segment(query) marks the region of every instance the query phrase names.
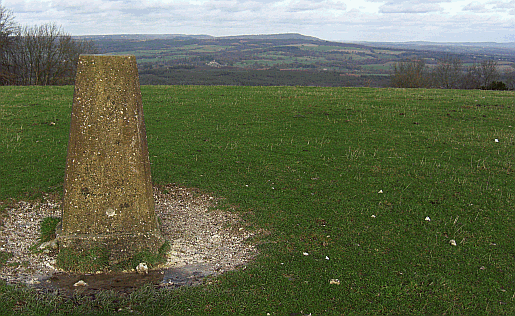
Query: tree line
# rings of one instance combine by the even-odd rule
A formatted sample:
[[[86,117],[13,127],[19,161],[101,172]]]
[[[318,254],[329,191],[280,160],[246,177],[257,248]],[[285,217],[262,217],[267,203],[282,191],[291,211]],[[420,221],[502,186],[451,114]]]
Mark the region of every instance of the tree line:
[[[476,89],[499,90],[508,90],[506,84],[500,80],[501,75],[499,71],[497,62],[493,60],[484,60],[480,62],[465,66],[462,60],[457,57],[447,56],[438,60],[436,65],[427,65],[423,59],[415,59],[404,62],[398,62],[394,64],[392,68],[391,83],[392,87],[407,88],[431,88],[454,89]]]
[[[56,85],[73,84],[79,55],[87,53],[97,53],[97,50],[92,42],[75,40],[55,24],[45,24],[37,26],[21,26],[16,23],[12,11],[0,6],[0,85]]]

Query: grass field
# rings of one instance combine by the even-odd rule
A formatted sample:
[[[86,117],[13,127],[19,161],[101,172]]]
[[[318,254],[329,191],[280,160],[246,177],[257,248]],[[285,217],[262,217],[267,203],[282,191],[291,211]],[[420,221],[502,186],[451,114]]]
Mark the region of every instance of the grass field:
[[[120,297],[112,293],[101,293],[94,298],[82,297],[67,299],[4,285],[0,287],[0,309],[22,315],[72,314],[77,315],[111,315],[118,310],[120,315],[197,315],[201,314],[278,315],[515,315],[515,217],[514,213],[515,101],[513,92],[482,91],[273,87],[143,86],[142,90],[153,179],[154,183],[174,183],[199,189],[225,199],[222,207],[241,214],[250,229],[263,229],[270,233],[254,239],[261,254],[244,269],[227,273],[201,286],[165,292],[145,288],[128,296]],[[0,209],[14,200],[36,199],[47,193],[62,192],[73,87],[0,87]]]

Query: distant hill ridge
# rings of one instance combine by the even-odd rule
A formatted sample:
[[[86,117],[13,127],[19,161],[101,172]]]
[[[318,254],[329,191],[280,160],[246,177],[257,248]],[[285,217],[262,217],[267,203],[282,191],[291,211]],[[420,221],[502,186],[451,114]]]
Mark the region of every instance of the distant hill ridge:
[[[241,39],[260,40],[258,39],[265,40],[300,40],[323,41],[316,37],[303,35],[298,33],[283,33],[281,34],[274,34],[252,35],[243,35],[231,36],[217,37],[224,39]]]
[[[303,35],[298,33],[282,33],[280,34],[271,34],[249,35],[222,36],[218,37],[209,35],[169,34],[125,34],[103,35],[93,35],[73,36],[74,38],[90,40],[145,40],[168,39],[175,39],[179,38],[190,39],[226,39],[269,40],[298,40],[323,41],[316,37]]]

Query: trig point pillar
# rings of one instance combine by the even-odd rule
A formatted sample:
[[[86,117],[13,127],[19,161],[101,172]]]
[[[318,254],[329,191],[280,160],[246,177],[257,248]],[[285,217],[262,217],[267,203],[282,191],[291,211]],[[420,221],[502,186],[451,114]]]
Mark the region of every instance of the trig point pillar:
[[[157,252],[163,243],[155,213],[145,128],[137,66],[135,56],[95,55],[81,55],[78,62],[65,176],[62,222],[62,230],[59,236],[60,250],[69,249],[78,254],[94,249],[103,249],[109,252],[109,263],[118,263],[141,251]]]

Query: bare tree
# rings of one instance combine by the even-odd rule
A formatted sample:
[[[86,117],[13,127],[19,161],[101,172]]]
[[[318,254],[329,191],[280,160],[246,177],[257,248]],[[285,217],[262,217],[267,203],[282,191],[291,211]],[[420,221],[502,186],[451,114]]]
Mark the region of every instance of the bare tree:
[[[467,66],[467,71],[462,81],[462,83],[461,87],[464,89],[479,89],[481,85],[480,79],[481,77],[481,73],[479,68],[477,64],[475,62],[474,64],[468,67]]]
[[[497,62],[493,60],[485,60],[480,63],[481,75],[481,86],[487,86],[491,83],[499,78],[499,73],[497,69]]]
[[[13,46],[14,46],[15,35],[18,30],[18,26],[14,21],[14,17],[11,11],[7,9],[0,5],[0,85],[10,84],[13,78],[9,61]]]
[[[92,53],[96,52],[95,47],[89,42],[77,41],[73,40],[71,36],[63,32],[62,29],[54,24],[45,24],[40,26],[28,27],[23,28],[16,42],[16,55],[13,61],[15,67],[19,85],[45,85],[68,84],[72,84],[78,58],[81,53]]]
[[[398,62],[393,65],[393,74],[391,77],[391,84],[393,87],[404,88],[421,88],[426,87],[429,85],[427,72],[424,60],[411,60],[406,62]]]
[[[486,87],[494,81],[498,80],[500,75],[497,69],[497,62],[493,60],[485,60],[478,64],[476,63],[468,67],[466,76],[465,76],[462,84],[462,88],[469,89],[478,89],[482,87]]]
[[[10,62],[11,72],[16,76],[12,84],[25,85],[47,85],[72,84],[75,74],[77,61],[80,54],[85,53],[96,53],[96,49],[91,42],[81,41],[76,41],[68,34],[64,33],[62,29],[54,24],[43,24],[45,25],[30,27],[24,27],[16,36],[10,57]]]
[[[435,68],[433,71],[433,75],[434,85],[437,87],[447,89],[455,89],[460,88],[461,80],[463,73],[463,64],[462,60],[456,57],[447,56],[443,58],[438,60]]]
[[[515,66],[513,65],[511,65],[511,71],[507,71],[504,73],[504,77],[503,80],[506,80],[507,85],[508,89],[513,90],[515,89]]]
[[[432,71],[428,71],[423,60],[413,60],[394,64],[391,79],[391,84],[393,87],[414,88],[435,87],[447,89],[489,89],[493,87],[497,87],[500,74],[497,68],[497,62],[493,60],[485,60],[479,63],[475,63],[464,70],[462,59],[447,56],[437,61],[437,64]]]

